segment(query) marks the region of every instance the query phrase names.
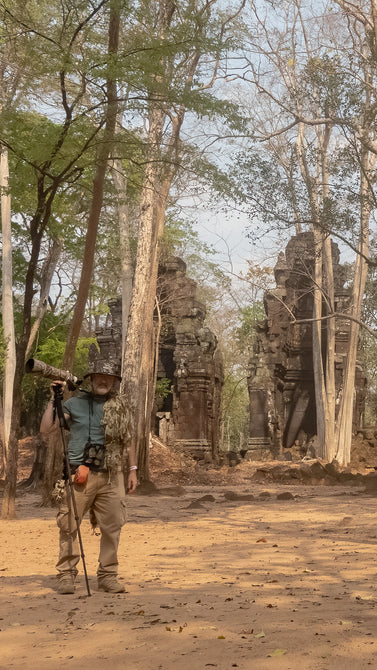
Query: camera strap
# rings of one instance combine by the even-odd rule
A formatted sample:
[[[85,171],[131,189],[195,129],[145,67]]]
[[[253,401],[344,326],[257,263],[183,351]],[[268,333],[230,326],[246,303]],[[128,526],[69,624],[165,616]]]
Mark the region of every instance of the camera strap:
[[[104,397],[102,396],[93,396],[93,394],[87,392],[85,392],[89,394],[87,395],[88,405],[88,443],[91,443],[91,416],[94,416],[94,401],[97,397],[98,399],[99,400],[107,400],[108,399],[108,395]]]
[[[88,443],[91,443],[91,415],[93,415],[93,398],[90,394],[88,397]]]

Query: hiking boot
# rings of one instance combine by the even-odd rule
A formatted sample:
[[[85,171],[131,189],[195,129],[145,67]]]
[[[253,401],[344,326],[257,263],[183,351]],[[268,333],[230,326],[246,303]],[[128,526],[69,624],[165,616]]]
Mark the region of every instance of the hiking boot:
[[[75,591],[74,578],[71,573],[63,573],[57,577],[58,581],[57,592],[60,594],[73,594]]]
[[[121,584],[119,582],[116,575],[110,575],[98,578],[98,590],[113,593],[121,593],[125,592],[125,587]]]

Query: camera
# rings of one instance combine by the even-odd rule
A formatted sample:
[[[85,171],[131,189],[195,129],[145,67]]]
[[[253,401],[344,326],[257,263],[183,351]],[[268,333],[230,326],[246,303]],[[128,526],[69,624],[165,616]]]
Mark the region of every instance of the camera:
[[[98,444],[87,442],[84,448],[84,457],[83,464],[87,466],[90,470],[99,471],[105,469],[105,453],[106,449],[104,444]]]

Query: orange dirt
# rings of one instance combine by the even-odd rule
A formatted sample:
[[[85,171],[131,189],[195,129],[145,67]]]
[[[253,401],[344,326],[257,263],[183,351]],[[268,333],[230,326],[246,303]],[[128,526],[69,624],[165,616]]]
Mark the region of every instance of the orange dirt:
[[[83,519],[82,532],[92,597],[87,597],[82,569],[75,595],[59,596],[55,591],[55,571],[57,536],[54,510],[39,507],[39,493],[21,493],[17,501],[18,520],[0,522],[1,557],[0,562],[0,668],[39,670],[98,670],[109,667],[115,670],[204,670],[208,668],[251,670],[361,670],[377,667],[376,528],[377,497],[373,490],[365,492],[365,483],[314,485],[290,481],[286,484],[269,480],[264,470],[265,481],[255,481],[256,466],[246,463],[235,468],[201,469],[202,484],[191,483],[197,467],[170,456],[170,475],[165,462],[169,455],[162,450],[150,455],[156,484],[161,487],[161,494],[129,496],[129,520],[122,532],[119,555],[119,572],[128,592],[116,595],[97,592],[95,577],[99,537],[92,535],[88,519]]]

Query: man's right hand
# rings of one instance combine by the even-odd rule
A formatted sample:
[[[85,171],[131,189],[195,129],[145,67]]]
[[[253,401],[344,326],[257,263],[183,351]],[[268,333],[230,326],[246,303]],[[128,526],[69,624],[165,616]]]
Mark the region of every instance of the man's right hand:
[[[51,399],[54,400],[55,394],[55,390],[60,390],[63,395],[66,387],[66,381],[56,380],[51,383],[50,387]]]
[[[61,393],[63,396],[66,385],[66,382],[59,380],[54,380],[50,385],[50,392],[51,396],[41,420],[40,429],[40,433],[47,435],[51,433],[57,429],[59,425],[58,417],[54,415],[54,409],[55,391],[61,390]],[[60,389],[56,388],[60,386]]]

